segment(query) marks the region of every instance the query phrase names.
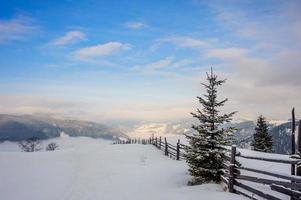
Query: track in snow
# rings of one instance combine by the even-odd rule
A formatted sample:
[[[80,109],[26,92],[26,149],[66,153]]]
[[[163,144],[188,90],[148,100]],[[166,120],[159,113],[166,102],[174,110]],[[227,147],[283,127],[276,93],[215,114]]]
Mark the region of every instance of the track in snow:
[[[223,192],[221,186],[212,184],[191,187],[186,185],[189,178],[186,163],[182,161],[176,161],[166,157],[159,151],[150,145],[112,145],[105,141],[86,138],[62,138],[54,140],[60,145],[61,150],[53,152],[40,152],[34,153],[12,152],[0,152],[0,161],[1,165],[0,176],[0,200],[14,200],[25,199],[38,200],[42,199],[47,200],[59,199],[66,200],[94,200],[98,199],[107,200],[152,200],[156,199],[163,200],[193,200],[208,199],[212,200],[219,199],[228,200],[243,199],[243,197],[225,192]]]

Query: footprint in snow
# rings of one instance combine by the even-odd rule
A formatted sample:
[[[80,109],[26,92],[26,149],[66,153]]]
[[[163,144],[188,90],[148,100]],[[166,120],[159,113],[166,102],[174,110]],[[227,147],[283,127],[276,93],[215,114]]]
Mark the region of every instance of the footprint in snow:
[[[141,156],[140,157],[140,162],[142,165],[146,165],[147,157],[143,155]]]

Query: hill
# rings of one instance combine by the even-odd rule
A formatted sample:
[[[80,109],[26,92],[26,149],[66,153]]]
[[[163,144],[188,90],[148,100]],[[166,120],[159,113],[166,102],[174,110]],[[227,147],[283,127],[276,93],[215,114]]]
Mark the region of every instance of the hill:
[[[101,139],[94,139],[83,137],[69,138],[58,138],[43,141],[43,143],[56,142],[59,146],[59,150],[48,152],[43,151],[31,153],[19,152],[3,152],[1,146],[4,145],[17,145],[11,142],[7,142],[0,144],[0,158],[1,166],[0,175],[1,179],[0,186],[0,200],[18,200],[22,199],[39,200],[52,200],[56,199],[65,200],[93,200],[97,199],[110,200],[151,200],[156,199],[167,200],[171,199],[176,200],[195,200],[199,199],[224,200],[241,200],[245,199],[244,197],[226,192],[224,192],[221,185],[213,184],[206,184],[198,186],[187,186],[187,183],[190,178],[187,172],[187,165],[185,161],[175,161],[165,156],[151,145],[113,145],[109,142]]]
[[[113,139],[117,137],[127,137],[126,135],[117,129],[93,122],[78,120],[60,119],[54,118],[38,115],[12,115],[0,114],[0,141],[8,140],[11,141],[18,141],[34,137],[41,139],[45,139],[57,137],[63,133],[68,135],[72,137],[85,136],[94,138]]]

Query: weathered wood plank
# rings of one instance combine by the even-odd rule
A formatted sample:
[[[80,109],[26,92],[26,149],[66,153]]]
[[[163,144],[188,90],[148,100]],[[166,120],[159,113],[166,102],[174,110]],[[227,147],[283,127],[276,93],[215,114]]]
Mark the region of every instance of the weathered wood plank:
[[[180,160],[180,141],[178,138],[177,147],[177,155],[176,159],[179,160]]]
[[[278,198],[269,194],[263,192],[247,185],[237,181],[236,179],[234,182],[235,185],[244,189],[248,191],[257,195],[266,199],[273,200],[282,200]]]
[[[259,200],[254,197],[242,191],[235,189],[234,188],[234,193],[241,195],[253,200]]]
[[[298,130],[297,141],[297,147],[299,148],[297,148],[299,155],[301,152],[301,120],[299,120]],[[299,165],[298,165],[296,170],[296,174],[297,176],[301,176],[301,166]]]
[[[272,190],[285,194],[291,196],[299,198],[301,197],[301,192],[299,191],[288,189],[283,186],[275,185],[277,184],[273,184],[270,186]]]
[[[172,144],[168,143],[169,146],[175,148],[176,148],[176,146]]]
[[[228,180],[225,176],[221,176],[221,181],[224,182],[228,187]]]
[[[230,162],[231,158],[231,157],[225,154],[221,156],[224,158],[222,159],[226,160]]]
[[[171,149],[175,151],[176,151],[176,148],[172,146],[171,147],[169,143],[167,143],[169,149]]]
[[[284,186],[289,188],[296,189],[300,189],[301,191],[301,184],[294,183],[288,182],[283,181],[273,180],[262,178],[255,177],[243,175],[235,174],[235,178],[237,179],[244,180],[252,182],[254,182],[269,185],[275,184]]]
[[[238,154],[237,157],[240,157],[248,159],[252,159],[264,161],[271,162],[281,163],[288,164],[296,164],[300,162],[301,162],[301,160],[297,159],[299,160],[287,160],[277,159],[267,158],[252,156],[248,156],[240,154]]]
[[[229,192],[233,193],[234,183],[234,174],[235,162],[236,150],[236,146],[233,145],[231,148],[231,155],[229,169],[228,167],[229,173],[229,179],[228,188]]]
[[[266,175],[272,176],[277,178],[286,179],[284,180],[289,180],[301,183],[301,177],[296,176],[286,175],[278,174],[274,172],[270,172],[262,170],[255,169],[246,167],[238,167],[238,169],[254,172]]]
[[[165,144],[165,154],[167,157],[168,153],[168,146],[167,142],[166,137],[164,138]]]

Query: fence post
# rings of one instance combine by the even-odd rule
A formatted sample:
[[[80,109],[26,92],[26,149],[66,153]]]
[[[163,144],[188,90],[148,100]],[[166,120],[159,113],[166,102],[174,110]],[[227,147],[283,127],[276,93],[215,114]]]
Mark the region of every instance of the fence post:
[[[178,139],[177,145],[177,149],[176,160],[180,160],[180,139]]]
[[[298,152],[300,155],[301,151],[301,120],[299,120],[298,129],[298,135],[297,140]],[[297,176],[301,176],[301,166],[299,165],[297,165]]]
[[[165,138],[165,155],[168,156],[168,147],[166,137]]]
[[[158,141],[156,136],[155,141],[155,146],[158,147],[158,142],[157,144]]]
[[[232,145],[231,150],[231,158],[229,168],[229,180],[228,189],[230,193],[234,193],[234,173],[235,163],[236,147],[235,145]]]
[[[295,122],[295,108],[293,108],[291,113],[292,115],[292,124],[291,131],[292,129],[291,142],[291,153],[293,156],[296,152],[295,142],[295,127],[296,129]],[[295,164],[291,164],[291,175],[295,175],[296,173],[296,166]],[[291,196],[290,200],[294,200],[294,198],[295,197]],[[291,181],[292,184],[294,184],[294,181]]]
[[[161,135],[159,138],[159,149],[161,149]]]

